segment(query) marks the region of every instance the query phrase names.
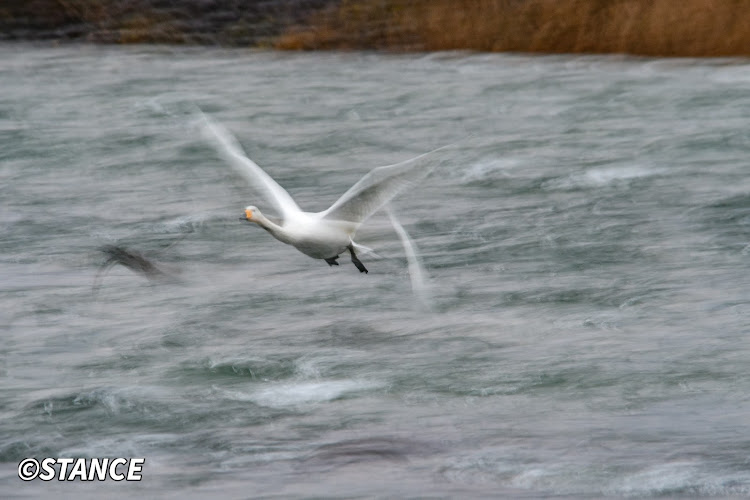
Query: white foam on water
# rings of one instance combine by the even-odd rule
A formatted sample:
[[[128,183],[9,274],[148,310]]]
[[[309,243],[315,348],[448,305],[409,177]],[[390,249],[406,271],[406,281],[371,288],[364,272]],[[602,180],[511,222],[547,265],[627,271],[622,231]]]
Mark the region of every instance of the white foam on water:
[[[375,389],[383,387],[383,383],[377,381],[359,380],[331,380],[329,381],[312,381],[271,384],[252,393],[234,393],[228,394],[234,399],[251,401],[259,405],[275,408],[279,408],[332,401],[341,397],[345,394]]]
[[[111,414],[117,414],[131,409],[145,403],[153,401],[166,401],[173,397],[173,393],[164,388],[155,386],[127,386],[122,388],[108,387],[98,387],[81,393],[76,396],[73,401],[73,405],[87,405],[91,406],[96,405],[103,407]]]
[[[473,182],[491,180],[491,179],[505,177],[509,175],[506,171],[515,168],[523,163],[519,158],[492,158],[490,159],[484,159],[474,163],[462,170],[455,172],[459,175],[455,176],[462,182]]]
[[[162,446],[166,447],[179,438],[177,434],[163,433],[150,433],[131,437],[116,437],[104,436],[97,438],[92,438],[89,442],[77,444],[68,448],[61,449],[58,453],[60,457],[105,457],[109,456],[126,457],[137,457],[148,453],[148,460],[151,464],[155,451]]]
[[[621,183],[626,183],[638,179],[659,175],[662,172],[658,169],[647,168],[642,166],[623,166],[619,167],[592,168],[588,170],[548,181],[543,184],[543,188],[549,190],[564,190],[581,188],[600,187]]]
[[[750,494],[750,477],[747,473],[741,474],[719,474],[709,470],[700,463],[691,461],[677,461],[668,463],[653,465],[642,470],[625,476],[612,482],[610,486],[603,493],[636,497],[660,495],[684,495],[715,496],[738,495],[745,496]]]

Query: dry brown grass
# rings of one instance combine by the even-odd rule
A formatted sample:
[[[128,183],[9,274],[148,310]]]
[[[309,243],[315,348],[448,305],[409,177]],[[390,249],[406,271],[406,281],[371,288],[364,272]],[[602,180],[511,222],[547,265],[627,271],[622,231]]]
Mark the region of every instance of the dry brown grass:
[[[658,56],[717,56],[750,55],[750,1],[746,0],[343,0],[339,5],[314,14],[307,25],[291,28],[277,39],[275,46],[281,49],[303,50],[326,49],[361,49],[410,50],[461,50],[563,53],[624,53]]]

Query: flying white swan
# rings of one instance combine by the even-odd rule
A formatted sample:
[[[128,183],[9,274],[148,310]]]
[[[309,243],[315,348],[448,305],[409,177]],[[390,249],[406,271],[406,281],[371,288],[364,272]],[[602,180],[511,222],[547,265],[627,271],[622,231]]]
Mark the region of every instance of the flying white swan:
[[[303,253],[315,259],[323,259],[331,266],[336,265],[340,254],[348,251],[354,264],[360,272],[369,272],[355,254],[355,248],[364,248],[354,243],[353,238],[360,225],[369,217],[404,189],[426,177],[435,166],[427,157],[438,149],[398,164],[375,168],[347,191],[327,210],[316,213],[302,211],[288,193],[253,161],[249,159],[235,137],[221,125],[201,113],[203,129],[219,152],[250,185],[265,196],[281,217],[280,222],[269,219],[255,206],[246,206],[243,219],[258,224],[278,240],[293,246]]]

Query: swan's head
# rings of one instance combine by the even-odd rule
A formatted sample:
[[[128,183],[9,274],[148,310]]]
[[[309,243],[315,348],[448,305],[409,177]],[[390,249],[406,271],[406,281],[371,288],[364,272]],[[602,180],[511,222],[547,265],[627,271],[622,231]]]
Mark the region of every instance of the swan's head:
[[[246,220],[252,222],[258,222],[262,217],[262,213],[254,206],[247,206],[244,212]]]

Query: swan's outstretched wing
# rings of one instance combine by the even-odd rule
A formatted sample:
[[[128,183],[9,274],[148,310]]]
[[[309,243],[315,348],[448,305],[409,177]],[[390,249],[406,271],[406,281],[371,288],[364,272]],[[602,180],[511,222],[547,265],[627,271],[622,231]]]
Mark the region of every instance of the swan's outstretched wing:
[[[406,231],[400,223],[389,206],[385,207],[393,227],[400,239],[406,255],[409,274],[413,291],[423,308],[430,310],[432,308],[430,288],[424,278],[424,269],[416,247]]]
[[[436,152],[452,146],[448,145],[406,161],[397,164],[375,168],[367,174],[338,199],[331,207],[322,213],[322,217],[331,220],[342,220],[360,224],[403,190],[425,178],[435,168],[436,164],[432,155]]]
[[[205,134],[211,141],[222,157],[229,162],[234,169],[247,180],[250,185],[257,190],[276,208],[281,216],[286,220],[301,211],[287,191],[283,188],[255,163],[248,157],[237,140],[227,129],[198,110]]]

